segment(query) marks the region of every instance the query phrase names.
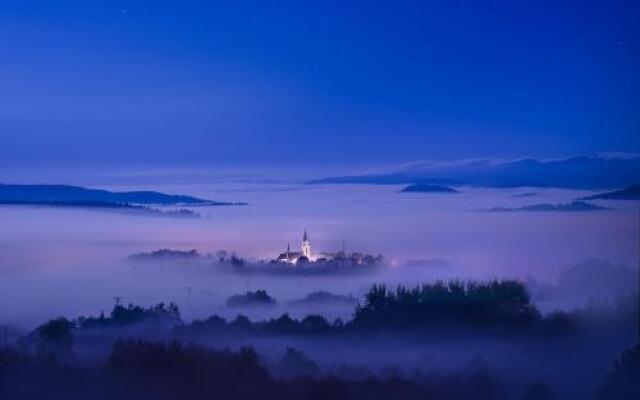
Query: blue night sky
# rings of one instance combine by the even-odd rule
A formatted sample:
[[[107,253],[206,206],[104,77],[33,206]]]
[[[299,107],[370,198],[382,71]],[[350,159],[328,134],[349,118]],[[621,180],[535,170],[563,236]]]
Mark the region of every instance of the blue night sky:
[[[214,166],[375,165],[421,159],[449,159],[488,156],[509,158],[523,156],[552,157],[600,151],[640,152],[640,53],[639,2],[633,1],[294,1],[50,1],[0,0],[0,165],[191,165]]]

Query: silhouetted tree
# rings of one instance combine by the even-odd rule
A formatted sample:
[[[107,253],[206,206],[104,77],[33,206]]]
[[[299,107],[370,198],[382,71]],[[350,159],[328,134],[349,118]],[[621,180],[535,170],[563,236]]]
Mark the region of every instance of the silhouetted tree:
[[[73,323],[65,318],[61,317],[49,321],[36,329],[37,337],[37,350],[38,354],[48,357],[65,358],[70,357],[74,341],[72,331],[74,327]]]
[[[179,398],[200,399],[215,397],[220,398],[237,398],[241,399],[256,398],[273,391],[274,384],[270,380],[266,370],[259,365],[256,353],[250,348],[243,348],[237,352],[232,352],[228,349],[216,351],[192,344],[184,345],[178,342],[165,343],[150,343],[137,340],[120,340],[115,343],[107,364],[107,373],[119,388],[125,393],[145,393],[146,398],[175,399]]]
[[[246,294],[239,295],[235,295],[231,296],[227,299],[226,304],[229,307],[239,307],[262,306],[274,306],[278,303],[270,296],[269,296],[265,290],[257,290],[255,291],[247,291]]]
[[[280,376],[285,378],[304,377],[312,377],[318,375],[319,371],[318,365],[301,351],[293,348],[287,348],[284,355],[280,360],[278,364],[278,372]]]
[[[316,333],[325,333],[331,331],[331,326],[323,316],[317,315],[310,315],[306,317],[301,321],[302,328],[306,331]]]
[[[132,325],[144,322],[149,323],[172,325],[181,323],[181,318],[178,306],[174,303],[164,304],[166,303],[160,303],[152,307],[146,308],[131,304],[127,306],[116,304],[107,319],[102,312],[98,318],[92,317],[82,317],[78,318],[78,326],[82,329],[116,327],[120,327]]]
[[[612,368],[608,374],[604,383],[599,392],[599,399],[604,400],[611,400],[636,399],[640,398],[640,343],[632,348],[624,352],[614,363]]]
[[[442,324],[464,324],[480,326],[507,326],[511,328],[522,326],[529,326],[541,320],[541,315],[531,302],[525,287],[522,283],[508,280],[484,283],[452,281],[448,283],[439,282],[424,285],[410,289],[402,286],[397,287],[395,291],[389,290],[383,285],[373,286],[365,297],[364,303],[357,306],[353,322],[354,326],[365,327],[410,328]]]

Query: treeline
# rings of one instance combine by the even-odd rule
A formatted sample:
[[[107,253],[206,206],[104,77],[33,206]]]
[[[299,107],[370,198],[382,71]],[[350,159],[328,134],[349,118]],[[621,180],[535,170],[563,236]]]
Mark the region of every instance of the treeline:
[[[410,289],[402,286],[392,290],[383,285],[373,286],[365,296],[363,302],[356,305],[353,318],[345,323],[339,319],[331,322],[319,315],[311,315],[298,320],[285,314],[278,318],[254,322],[239,314],[234,320],[228,321],[218,316],[213,316],[205,320],[196,320],[189,324],[176,327],[176,334],[203,336],[229,334],[273,334],[302,335],[402,331],[414,331],[438,333],[449,328],[465,328],[465,332],[487,330],[493,333],[541,335],[562,334],[575,328],[576,321],[570,313],[556,312],[544,316],[532,302],[524,285],[520,282],[507,280],[482,283],[456,281],[427,284]]]
[[[356,305],[353,318],[346,322],[339,319],[329,321],[321,315],[309,315],[300,319],[293,319],[286,313],[279,317],[260,321],[252,321],[240,314],[234,320],[228,320],[216,315],[186,324],[182,320],[177,305],[164,303],[148,308],[131,305],[116,305],[108,316],[83,317],[73,320],[61,318],[48,322],[22,340],[26,343],[40,343],[48,337],[72,335],[108,328],[123,328],[135,326],[147,326],[151,332],[165,332],[178,338],[234,335],[332,335],[350,333],[400,332],[415,331],[438,334],[452,330],[446,328],[464,328],[464,332],[473,331],[525,335],[552,335],[565,333],[575,328],[577,322],[576,313],[555,312],[544,316],[531,301],[524,285],[520,282],[507,280],[482,283],[453,281],[448,283],[437,282],[409,289],[401,286],[392,290],[383,285],[373,286],[365,296],[363,301]],[[263,297],[269,296],[265,292],[260,291]]]
[[[144,322],[149,323],[156,323],[174,325],[181,324],[182,322],[178,306],[174,303],[164,304],[166,303],[161,303],[149,308],[144,308],[136,305],[130,304],[126,307],[119,304],[115,305],[108,318],[102,312],[99,317],[79,317],[76,324],[79,329],[103,328],[120,327]]]
[[[324,335],[339,334],[348,332],[348,326],[340,318],[330,322],[321,315],[309,315],[301,319],[294,319],[286,313],[277,318],[254,322],[244,315],[239,315],[234,319],[230,321],[215,315],[205,320],[196,320],[189,324],[176,326],[173,333],[178,337],[205,337],[209,336],[268,335],[293,335],[297,336],[310,335]]]
[[[178,307],[175,303],[160,303],[154,306],[146,308],[131,304],[127,306],[116,304],[108,316],[102,313],[97,317],[80,317],[74,320],[70,320],[64,317],[54,318],[39,326],[34,331],[17,339],[17,345],[24,350],[35,350],[39,354],[49,357],[54,355],[59,359],[71,358],[74,344],[86,336],[95,336],[110,341],[121,335],[158,336],[164,333],[171,333],[174,328],[183,324]],[[131,328],[146,328],[132,331]],[[146,331],[147,335],[143,335]]]
[[[482,370],[473,370],[447,375],[428,375],[417,371],[409,378],[395,373],[385,377],[368,375],[355,379],[334,375],[320,375],[309,369],[301,368],[311,372],[289,379],[275,378],[252,348],[243,348],[238,351],[216,350],[192,344],[183,345],[179,342],[155,343],[129,339],[116,341],[106,360],[97,364],[61,362],[54,356],[45,356],[8,348],[0,351],[0,399],[132,399],[210,399],[214,398],[253,399],[381,399],[501,399],[522,397],[508,396],[501,383]],[[294,369],[298,369],[302,360],[299,352],[289,349],[285,357]]]
[[[514,387],[495,377],[480,363],[472,367],[449,373],[425,373],[417,369],[409,375],[396,370],[376,375],[367,370],[355,369],[346,364],[329,374],[321,374],[315,362],[298,350],[290,349],[273,365],[259,357],[252,348],[244,347],[237,351],[227,349],[215,350],[202,346],[178,342],[162,343],[130,339],[118,339],[105,359],[96,363],[78,363],[53,353],[37,351],[31,352],[12,347],[0,348],[0,398],[9,400],[18,399],[96,399],[122,399],[141,400],[233,398],[238,399],[367,399],[498,399],[549,400],[555,398],[552,388],[543,382],[533,381],[523,386]],[[635,346],[617,359],[598,392],[598,400],[636,399],[640,393],[640,346]]]
[[[394,290],[389,289],[384,285],[376,285],[367,293],[363,304],[356,307],[353,324],[359,327],[409,328],[448,324],[460,325],[504,327],[514,328],[521,327],[529,328],[542,321],[542,315],[531,301],[525,286],[517,281],[506,280],[484,283],[453,281],[447,283],[439,282],[432,284],[426,284],[414,288],[398,287]]]

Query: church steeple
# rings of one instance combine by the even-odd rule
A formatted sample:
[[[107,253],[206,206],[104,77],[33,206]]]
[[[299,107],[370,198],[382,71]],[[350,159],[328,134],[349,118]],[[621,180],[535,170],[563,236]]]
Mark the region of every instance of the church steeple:
[[[311,247],[306,228],[305,229],[302,241],[301,248],[302,255],[310,259],[311,259]]]

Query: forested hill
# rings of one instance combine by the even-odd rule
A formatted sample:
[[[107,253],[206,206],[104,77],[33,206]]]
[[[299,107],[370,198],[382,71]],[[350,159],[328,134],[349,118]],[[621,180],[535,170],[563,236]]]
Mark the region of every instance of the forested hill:
[[[233,205],[238,203],[223,202],[207,200],[185,195],[175,195],[152,191],[138,191],[118,192],[65,185],[14,185],[0,184],[0,204],[79,204],[94,204],[117,205],[129,204],[142,205]]]

